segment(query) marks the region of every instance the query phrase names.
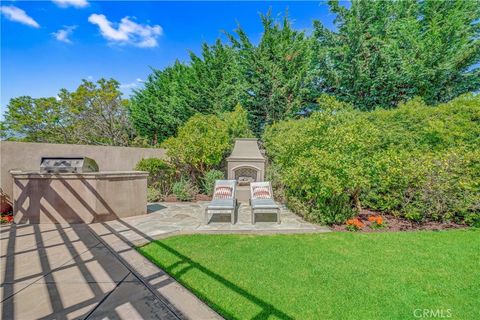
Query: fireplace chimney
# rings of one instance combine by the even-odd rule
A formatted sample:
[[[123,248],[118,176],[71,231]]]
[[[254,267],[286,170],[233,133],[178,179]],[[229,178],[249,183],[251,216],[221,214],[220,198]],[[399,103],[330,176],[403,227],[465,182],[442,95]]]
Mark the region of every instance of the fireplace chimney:
[[[265,171],[265,165],[266,161],[263,155],[262,155],[258,146],[258,140],[254,138],[240,138],[235,140],[234,148],[231,154],[227,159],[227,167],[228,179],[233,179],[237,180],[238,187],[237,188],[237,199],[242,202],[248,202],[250,195],[249,186],[250,182],[259,182],[264,181]]]

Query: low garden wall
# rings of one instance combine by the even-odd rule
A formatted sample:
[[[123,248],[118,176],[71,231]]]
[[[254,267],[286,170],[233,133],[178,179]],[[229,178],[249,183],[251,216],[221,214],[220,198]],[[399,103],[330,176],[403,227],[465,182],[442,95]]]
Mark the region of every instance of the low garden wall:
[[[0,185],[2,193],[2,208],[5,202],[11,204],[11,200],[13,195],[13,181],[10,170],[33,171],[39,170],[40,162],[42,156],[56,156],[60,157],[79,156],[85,156],[94,159],[97,163],[100,171],[128,171],[133,170],[137,163],[143,158],[155,157],[160,158],[165,158],[165,150],[158,148],[141,148],[123,147],[61,144],[35,143],[3,141],[0,142]]]

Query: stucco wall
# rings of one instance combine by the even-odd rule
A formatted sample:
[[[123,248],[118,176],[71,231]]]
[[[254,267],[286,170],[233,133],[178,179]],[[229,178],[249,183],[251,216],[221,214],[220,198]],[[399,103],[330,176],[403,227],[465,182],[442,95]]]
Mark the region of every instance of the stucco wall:
[[[13,208],[14,220],[16,224],[35,223],[92,223],[145,214],[147,213],[147,181],[148,173],[139,171],[106,171],[90,173],[57,175],[12,171],[12,175],[14,179],[13,192],[14,203]]]
[[[140,159],[151,157],[165,158],[165,149],[102,146],[57,144],[35,143],[0,141],[0,186],[9,201],[12,199],[13,187],[13,180],[9,172],[11,170],[39,170],[40,161],[42,156],[57,156],[61,157],[76,156],[85,156],[94,159],[97,163],[100,171],[127,171],[132,170]]]

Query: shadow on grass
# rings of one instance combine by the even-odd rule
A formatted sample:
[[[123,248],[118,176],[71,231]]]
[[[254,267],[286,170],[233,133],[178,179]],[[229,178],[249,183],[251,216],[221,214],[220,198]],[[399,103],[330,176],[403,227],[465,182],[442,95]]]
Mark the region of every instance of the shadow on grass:
[[[206,296],[194,288],[185,283],[181,278],[184,274],[191,270],[196,270],[201,272],[213,280],[218,282],[232,291],[244,297],[262,309],[253,319],[267,319],[272,316],[282,319],[294,319],[293,317],[280,310],[273,305],[263,300],[209,269],[173,248],[158,240],[156,240],[152,243],[173,254],[180,260],[169,266],[164,265],[156,261],[156,257],[151,255],[140,248],[137,249],[145,256],[180,282],[202,300],[219,312],[223,316],[230,319],[236,319],[238,316],[233,315],[211,300]],[[179,266],[184,266],[177,272],[173,272],[173,269]]]

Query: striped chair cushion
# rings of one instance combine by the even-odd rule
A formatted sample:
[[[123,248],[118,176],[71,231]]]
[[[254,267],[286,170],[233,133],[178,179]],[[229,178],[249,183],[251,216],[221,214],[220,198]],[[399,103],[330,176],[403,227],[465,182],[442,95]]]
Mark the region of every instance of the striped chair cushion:
[[[256,187],[253,191],[253,197],[257,199],[266,199],[271,198],[270,191],[268,187]]]
[[[212,197],[219,199],[227,199],[232,198],[232,187],[228,186],[217,186],[215,189],[214,196]]]

